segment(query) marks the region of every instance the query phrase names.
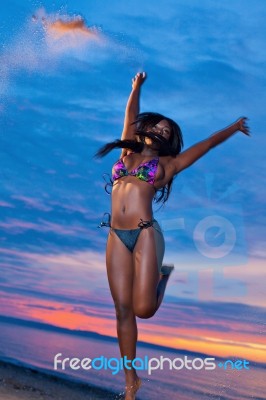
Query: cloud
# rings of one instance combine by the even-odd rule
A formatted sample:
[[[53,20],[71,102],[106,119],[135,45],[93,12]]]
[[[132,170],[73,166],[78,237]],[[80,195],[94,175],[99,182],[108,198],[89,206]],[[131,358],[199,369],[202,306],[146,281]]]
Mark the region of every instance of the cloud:
[[[15,206],[8,202],[2,200],[1,202],[0,200],[0,207],[14,208]]]
[[[4,299],[0,309],[2,315],[11,315],[25,319],[43,322],[74,329],[84,329],[109,335],[113,335],[115,322],[115,315],[106,277],[104,254],[92,251],[61,252],[56,254],[44,254],[12,249],[0,249],[1,257],[7,264],[2,266],[6,280],[0,285],[1,295]],[[243,304],[218,302],[211,298],[207,301],[187,299],[176,294],[172,297],[166,297],[161,310],[152,321],[140,322],[140,338],[149,343],[166,344],[171,347],[186,348],[197,350],[202,349],[206,352],[211,343],[213,354],[219,354],[228,349],[236,354],[247,357],[249,349],[255,352],[252,357],[259,359],[261,352],[261,342],[258,336],[258,330],[262,323],[265,313],[265,307],[254,307]],[[171,293],[171,286],[176,291],[175,284],[171,281],[167,289]]]
[[[48,14],[43,8],[36,11],[36,13],[23,24],[21,30],[7,43],[5,43],[4,50],[0,56],[0,94],[5,94],[10,78],[21,71],[45,71],[54,69],[62,56],[74,50],[74,55],[85,48],[90,51],[89,45],[93,43],[99,45],[104,43],[104,35],[95,27],[88,27],[80,16],[74,17],[68,15],[52,14]]]
[[[74,20],[65,21],[60,18],[53,22],[48,21],[43,16],[42,21],[46,29],[47,33],[54,37],[56,40],[66,35],[69,39],[69,34],[71,35],[76,34],[90,40],[99,40],[100,38],[99,32],[94,28],[90,28],[85,25],[85,21],[79,17],[72,19]],[[35,21],[36,18],[33,17]]]
[[[44,29],[45,41],[49,51],[50,52],[58,55],[73,50],[81,50],[93,43],[97,43],[97,45],[104,44],[105,38],[98,28],[86,26],[85,20],[81,16],[71,17],[67,15],[59,16],[61,15],[49,15],[41,8],[31,19],[36,23],[41,22]]]
[[[39,217],[39,223],[30,222],[12,218],[7,218],[5,221],[0,223],[0,227],[4,230],[8,231],[15,234],[22,233],[28,230],[33,230],[37,232],[41,232],[44,233],[48,232],[52,232],[59,235],[68,235],[72,236],[83,234],[86,236],[93,235],[86,227],[78,226],[79,225],[74,226],[64,225],[49,221],[44,220]]]
[[[27,208],[40,210],[41,211],[47,212],[52,210],[52,208],[42,203],[43,202],[39,199],[33,198],[27,196],[19,195],[12,195],[11,198],[22,201],[25,205]]]

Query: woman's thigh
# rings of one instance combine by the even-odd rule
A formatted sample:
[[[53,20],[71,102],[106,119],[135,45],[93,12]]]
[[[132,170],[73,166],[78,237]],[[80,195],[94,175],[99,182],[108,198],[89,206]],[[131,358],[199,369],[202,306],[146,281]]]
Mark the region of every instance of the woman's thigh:
[[[128,250],[115,233],[114,231],[110,230],[107,241],[106,256],[107,275],[112,297],[116,306],[132,307],[133,280],[134,276],[133,261],[132,253]]]
[[[147,308],[155,306],[157,299],[157,287],[160,275],[160,270],[163,260],[165,245],[163,235],[157,222],[155,222],[153,227],[150,227],[141,231],[133,253],[134,259],[134,272],[133,295],[133,303],[136,308]]]

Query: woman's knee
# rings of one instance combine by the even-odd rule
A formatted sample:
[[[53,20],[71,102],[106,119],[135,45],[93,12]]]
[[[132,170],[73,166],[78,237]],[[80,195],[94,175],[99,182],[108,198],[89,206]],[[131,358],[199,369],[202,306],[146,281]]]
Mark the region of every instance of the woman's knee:
[[[130,304],[116,303],[115,304],[116,317],[119,322],[125,321],[134,316],[134,314],[132,306]]]
[[[150,304],[136,304],[138,305],[134,306],[134,314],[138,317],[143,319],[147,319],[152,317],[155,314],[156,310],[156,305]]]

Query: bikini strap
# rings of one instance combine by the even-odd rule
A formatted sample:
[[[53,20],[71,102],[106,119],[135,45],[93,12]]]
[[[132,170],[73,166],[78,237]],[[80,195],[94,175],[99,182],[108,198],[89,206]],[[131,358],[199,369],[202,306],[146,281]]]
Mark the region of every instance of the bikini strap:
[[[113,184],[113,180],[111,178],[109,173],[104,173],[102,176],[105,182],[105,186],[104,188],[107,194],[110,195],[112,191]],[[109,188],[111,188],[110,190],[109,192]]]
[[[111,217],[110,213],[106,213],[108,212],[104,213],[103,217],[103,221],[100,222],[100,225],[98,225],[98,228],[105,227],[111,227]],[[106,214],[108,216],[107,219],[107,221],[105,220],[106,218],[105,219]]]

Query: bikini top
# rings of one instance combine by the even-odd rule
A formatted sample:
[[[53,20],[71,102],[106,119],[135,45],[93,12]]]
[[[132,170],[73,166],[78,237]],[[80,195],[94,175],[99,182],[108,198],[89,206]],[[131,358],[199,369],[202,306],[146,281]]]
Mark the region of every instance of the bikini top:
[[[152,185],[154,184],[156,172],[158,167],[159,157],[157,157],[153,159],[146,162],[141,163],[141,164],[130,172],[127,169],[122,159],[119,159],[114,165],[112,171],[112,177],[113,181],[125,176],[135,176],[135,177]]]

